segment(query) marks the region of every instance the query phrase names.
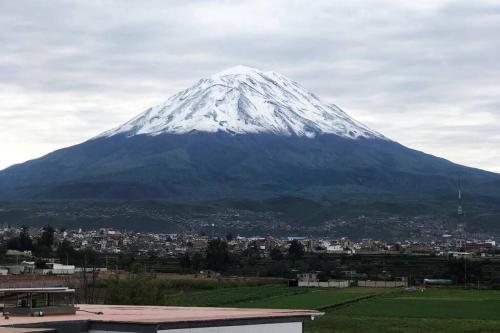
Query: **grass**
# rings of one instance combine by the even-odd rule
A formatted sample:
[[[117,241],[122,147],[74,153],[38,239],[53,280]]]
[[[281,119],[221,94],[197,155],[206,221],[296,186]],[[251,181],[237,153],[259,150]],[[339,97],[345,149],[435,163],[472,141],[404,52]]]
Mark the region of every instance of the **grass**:
[[[368,333],[423,333],[421,332],[452,333],[487,333],[500,332],[500,321],[490,321],[463,319],[440,319],[418,318],[396,318],[398,317],[375,318],[367,316],[356,316],[334,315],[328,313],[312,322],[306,323],[304,332],[309,333],[355,333],[359,332]]]
[[[387,296],[380,298],[368,300],[361,302],[355,306],[343,309],[338,311],[339,315],[343,313],[356,316],[359,315],[368,315],[372,317],[397,317],[420,318],[446,318],[492,320],[500,320],[500,291],[474,291],[452,290],[428,290],[421,293],[409,294],[401,292],[397,294]]]
[[[264,285],[264,286],[229,288],[223,288],[215,290],[200,292],[180,294],[168,297],[165,301],[165,305],[180,306],[226,306],[237,307],[237,304],[244,304],[244,302],[249,302],[258,301],[264,299],[271,299],[276,296],[283,297],[288,297],[307,292],[307,290],[295,288],[291,288],[281,285]]]
[[[317,309],[323,311],[325,315],[305,324],[305,333],[345,333],[364,332],[389,333],[400,332],[410,333],[425,332],[446,332],[475,333],[500,332],[500,291],[488,290],[430,289],[420,292],[408,292],[397,289],[383,289],[355,288],[343,289],[289,288],[283,285],[258,285],[260,286],[231,287],[195,292],[185,292],[165,298],[166,305],[193,306],[217,306],[251,308],[264,308]]]
[[[319,309],[333,306],[357,299],[365,297],[374,293],[380,293],[380,289],[376,290],[368,288],[358,288],[338,290],[334,289],[298,288],[291,288],[281,285],[265,285],[265,286],[230,288],[223,288],[215,290],[175,295],[167,298],[165,305],[186,306],[221,306],[247,308],[272,308],[295,309]]]
[[[356,332],[500,332],[500,291],[486,291],[447,289],[429,289],[423,292],[416,292],[392,291],[370,299],[366,299],[350,305],[335,309],[326,310],[325,315],[312,322],[306,324],[306,333],[341,332],[349,333]]]
[[[255,293],[255,297],[265,297],[269,295],[282,294],[292,291],[283,284],[276,284],[275,280],[265,279],[208,279],[188,277],[184,278],[165,276],[158,277],[154,275],[142,274],[140,275],[129,275],[121,277],[112,277],[100,280],[102,287],[102,303],[109,304],[150,305],[194,305],[205,306],[216,305],[220,302],[227,303],[245,301]],[[228,290],[233,290],[233,296]],[[269,284],[275,282],[274,286]]]
[[[268,298],[262,298],[234,304],[235,307],[250,308],[274,308],[297,309],[321,309],[330,307],[341,304],[371,295],[375,293],[380,293],[380,290],[373,290],[368,288],[364,289],[358,288],[338,290],[339,289],[318,289],[312,288],[310,289],[297,289],[303,292],[290,295],[281,295]]]

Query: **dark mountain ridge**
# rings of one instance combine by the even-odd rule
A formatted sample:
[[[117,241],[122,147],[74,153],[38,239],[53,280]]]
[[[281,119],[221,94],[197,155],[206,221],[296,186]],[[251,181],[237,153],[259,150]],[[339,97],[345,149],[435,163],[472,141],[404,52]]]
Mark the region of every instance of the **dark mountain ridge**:
[[[151,199],[196,200],[231,197],[261,198],[284,195],[296,195],[304,197],[359,195],[396,195],[413,198],[428,194],[436,195],[455,191],[458,177],[462,179],[463,185],[475,193],[491,196],[499,196],[499,188],[492,185],[500,183],[500,175],[458,165],[443,159],[407,148],[393,141],[376,139],[362,139],[353,140],[330,134],[319,135],[313,138],[267,134],[239,134],[194,132],[187,134],[138,135],[131,137],[121,135],[91,140],[78,145],[53,152],[41,158],[8,168],[0,173],[0,198],[7,199]]]

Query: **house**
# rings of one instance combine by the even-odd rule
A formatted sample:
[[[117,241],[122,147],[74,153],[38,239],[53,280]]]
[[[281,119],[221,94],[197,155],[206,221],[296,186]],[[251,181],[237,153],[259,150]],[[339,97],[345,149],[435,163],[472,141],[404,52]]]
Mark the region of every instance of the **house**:
[[[297,274],[297,280],[300,282],[318,282],[318,274],[316,273],[303,273],[301,274]]]
[[[41,269],[37,269],[34,271],[38,274],[44,275],[46,274],[63,275],[74,274],[75,272],[75,266],[73,265],[65,265],[58,263],[46,263],[47,268]]]

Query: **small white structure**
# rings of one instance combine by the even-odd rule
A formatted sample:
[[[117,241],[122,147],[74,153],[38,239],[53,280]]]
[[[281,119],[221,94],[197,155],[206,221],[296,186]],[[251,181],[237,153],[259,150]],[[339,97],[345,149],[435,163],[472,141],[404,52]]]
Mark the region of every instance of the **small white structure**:
[[[461,258],[468,257],[472,257],[472,253],[468,252],[448,251],[448,256],[450,256],[454,258]]]
[[[50,274],[61,275],[70,274],[74,274],[75,272],[75,266],[73,265],[65,265],[58,263],[46,263],[49,268]]]
[[[30,257],[32,256],[32,252],[30,251],[21,251],[9,249],[6,251],[6,255],[9,256],[17,256]]]
[[[350,281],[348,280],[330,280],[326,282],[312,281],[298,281],[298,286],[301,287],[309,287],[330,288],[346,288],[350,286]]]
[[[301,274],[297,274],[297,279],[299,282],[317,282],[319,281],[317,275],[319,274],[315,273],[303,273]]]

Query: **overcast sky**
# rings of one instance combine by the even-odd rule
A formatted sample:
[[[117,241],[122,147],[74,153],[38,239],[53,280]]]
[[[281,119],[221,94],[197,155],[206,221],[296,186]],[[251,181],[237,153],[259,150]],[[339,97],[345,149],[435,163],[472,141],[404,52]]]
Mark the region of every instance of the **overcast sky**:
[[[276,71],[299,82],[326,102],[335,103],[356,119],[402,144],[470,166],[500,172],[500,2],[472,1],[357,1],[171,1],[45,1],[1,0],[0,5],[0,169],[88,139],[127,120],[146,109],[165,100],[172,94],[191,85],[200,78],[239,64]]]

